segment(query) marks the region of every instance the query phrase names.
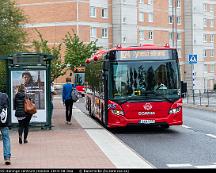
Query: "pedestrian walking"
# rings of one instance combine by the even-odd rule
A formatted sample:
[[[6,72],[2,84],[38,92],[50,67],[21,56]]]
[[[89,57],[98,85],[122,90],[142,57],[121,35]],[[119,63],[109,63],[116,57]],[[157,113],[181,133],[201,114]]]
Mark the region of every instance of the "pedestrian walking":
[[[51,127],[55,127],[54,126],[52,123],[52,118],[54,105],[53,104],[53,99],[54,95],[56,95],[57,94],[54,87],[54,82],[51,82],[51,118],[50,116],[51,122],[50,120],[51,124]]]
[[[15,96],[14,106],[15,108],[15,115],[17,118],[19,125],[18,129],[19,139],[19,144],[22,144],[22,137],[24,131],[24,143],[28,143],[27,137],[28,137],[29,128],[29,124],[32,116],[31,114],[25,112],[24,109],[24,101],[27,97],[25,93],[25,87],[22,83],[18,88],[18,91]]]
[[[71,121],[72,113],[73,104],[72,95],[71,96],[72,91],[75,87],[75,85],[71,83],[71,78],[66,78],[66,82],[63,86],[62,97],[63,103],[66,107],[66,124],[71,125]]]
[[[10,159],[11,155],[11,147],[9,133],[8,123],[8,119],[9,117],[7,113],[9,112],[7,111],[9,104],[8,95],[5,93],[0,92],[0,129],[2,137],[3,145],[3,154],[4,160],[6,165],[10,165],[11,163]]]

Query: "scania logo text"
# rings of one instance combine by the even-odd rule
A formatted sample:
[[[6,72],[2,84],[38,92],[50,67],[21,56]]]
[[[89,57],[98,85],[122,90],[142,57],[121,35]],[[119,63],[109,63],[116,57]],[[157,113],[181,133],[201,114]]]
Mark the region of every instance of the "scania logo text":
[[[146,103],[144,106],[144,109],[148,111],[152,109],[152,105],[150,103]]]
[[[138,112],[138,115],[142,116],[145,115],[155,115],[155,112]]]

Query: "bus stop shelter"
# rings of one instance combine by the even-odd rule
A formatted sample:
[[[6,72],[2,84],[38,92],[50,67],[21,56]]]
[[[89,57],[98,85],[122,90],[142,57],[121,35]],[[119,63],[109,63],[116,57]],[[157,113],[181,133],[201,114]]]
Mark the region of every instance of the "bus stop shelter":
[[[1,89],[7,93],[9,97],[9,109],[8,109],[10,117],[10,122],[11,126],[12,126],[18,123],[17,119],[15,116],[14,102],[14,98],[18,88],[22,84],[24,84],[26,93],[29,97],[33,99],[36,105],[37,109],[37,113],[33,115],[31,121],[31,125],[40,126],[43,128],[47,128],[51,129],[51,86],[50,88],[51,80],[51,61],[54,57],[51,55],[40,53],[17,53],[6,57],[0,57],[0,62],[5,65],[0,65],[5,67],[5,74],[2,76],[6,79],[0,79],[2,80],[7,80],[2,84]]]

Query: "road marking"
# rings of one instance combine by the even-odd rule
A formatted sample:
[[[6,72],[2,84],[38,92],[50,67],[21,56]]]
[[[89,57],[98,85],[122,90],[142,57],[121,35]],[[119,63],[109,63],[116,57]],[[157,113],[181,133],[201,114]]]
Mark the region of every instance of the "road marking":
[[[193,166],[196,168],[216,168],[216,165],[201,165],[199,166]]]
[[[216,139],[216,135],[210,134],[205,134],[208,136]]]
[[[191,127],[184,125],[181,126],[184,128],[191,129]]]
[[[188,167],[192,167],[192,165],[187,163],[185,164],[166,164],[167,166],[171,168],[175,168]]]
[[[73,112],[73,116],[78,123],[84,128],[87,133],[91,138],[98,146],[110,160],[117,168],[154,168],[154,166],[152,165],[131,148],[124,143],[120,140],[114,135],[97,123],[89,117],[85,115],[82,111],[78,109],[74,109]],[[86,129],[90,127],[93,128],[94,126],[94,130],[90,129]]]

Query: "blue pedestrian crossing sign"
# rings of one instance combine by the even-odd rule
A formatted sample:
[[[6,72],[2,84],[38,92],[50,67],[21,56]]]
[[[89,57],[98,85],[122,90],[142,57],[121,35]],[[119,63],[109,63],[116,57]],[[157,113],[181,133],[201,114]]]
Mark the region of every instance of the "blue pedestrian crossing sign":
[[[196,64],[197,62],[197,54],[190,54],[189,57],[189,64]]]

